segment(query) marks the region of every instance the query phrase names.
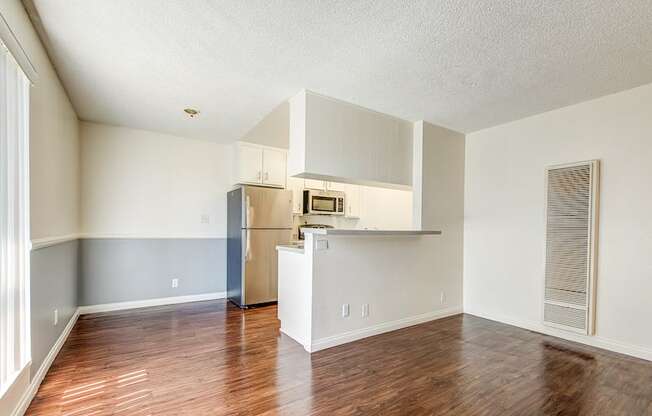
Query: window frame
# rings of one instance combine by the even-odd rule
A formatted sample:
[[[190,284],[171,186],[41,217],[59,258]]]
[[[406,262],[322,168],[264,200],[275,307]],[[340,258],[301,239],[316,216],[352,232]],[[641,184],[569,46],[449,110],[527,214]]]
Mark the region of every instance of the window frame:
[[[30,79],[4,42],[0,39],[0,86],[0,102],[8,104],[0,107],[0,180],[0,357],[0,399],[10,389],[16,380],[31,363],[30,302],[29,290],[30,286],[30,253],[31,249],[30,232],[29,118],[30,88]]]

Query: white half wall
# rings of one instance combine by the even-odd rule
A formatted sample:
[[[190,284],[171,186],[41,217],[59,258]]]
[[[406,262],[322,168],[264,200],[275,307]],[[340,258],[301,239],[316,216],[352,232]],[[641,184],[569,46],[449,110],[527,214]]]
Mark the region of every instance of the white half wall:
[[[316,236],[307,233],[305,246],[307,254],[303,256],[310,264],[312,275],[312,322],[311,333],[312,345],[310,349],[314,351],[380,333],[462,312],[461,278],[454,274],[442,273],[439,264],[441,257],[437,254],[443,250],[447,244],[442,235],[406,236]],[[350,304],[350,316],[342,317],[342,304]],[[327,240],[327,247],[316,248],[316,240]],[[369,315],[365,318],[361,312],[364,304],[369,305]]]
[[[546,166],[592,159],[601,159],[601,181],[597,275],[596,337],[579,337],[580,341],[652,359],[652,333],[649,329],[652,306],[648,295],[652,292],[652,221],[650,217],[652,210],[652,84],[466,135],[464,266],[464,308],[467,312],[541,331],[544,261],[544,170]]]
[[[231,189],[232,147],[210,142],[177,137],[153,132],[86,122],[82,122],[80,130],[82,141],[82,212],[83,234],[94,237],[222,238],[226,236],[226,192]]]

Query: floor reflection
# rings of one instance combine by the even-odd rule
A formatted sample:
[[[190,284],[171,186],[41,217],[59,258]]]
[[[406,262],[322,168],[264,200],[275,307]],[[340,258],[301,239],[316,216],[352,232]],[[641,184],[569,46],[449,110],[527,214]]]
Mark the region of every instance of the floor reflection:
[[[242,311],[222,300],[81,317],[28,409],[27,415],[329,415],[652,415],[652,363],[582,346],[468,315],[458,315],[333,348],[310,355],[299,345],[279,332],[276,305]]]

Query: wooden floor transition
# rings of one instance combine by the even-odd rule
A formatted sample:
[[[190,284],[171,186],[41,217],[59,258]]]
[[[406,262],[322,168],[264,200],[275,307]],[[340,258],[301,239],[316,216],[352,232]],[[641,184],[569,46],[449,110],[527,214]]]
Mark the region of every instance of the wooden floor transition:
[[[242,311],[223,301],[211,301],[80,317],[28,410],[27,415],[310,415],[652,415],[652,363],[571,343],[469,315],[460,315],[381,335],[309,355],[298,344],[279,332],[275,306]]]

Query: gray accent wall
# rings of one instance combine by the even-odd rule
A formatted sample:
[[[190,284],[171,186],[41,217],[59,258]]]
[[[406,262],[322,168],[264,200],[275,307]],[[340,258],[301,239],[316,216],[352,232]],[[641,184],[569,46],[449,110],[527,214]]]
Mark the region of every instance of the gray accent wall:
[[[31,270],[30,283],[31,297],[30,301],[31,311],[32,375],[36,372],[74,314],[77,307],[77,296],[79,269],[79,252],[80,244],[79,240],[74,240],[31,251]],[[54,309],[58,310],[58,324],[54,326]]]
[[[200,294],[226,291],[226,239],[210,239],[81,239],[80,261],[79,306]],[[171,282],[173,278],[179,278],[179,288],[172,288]]]

